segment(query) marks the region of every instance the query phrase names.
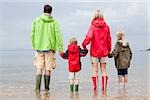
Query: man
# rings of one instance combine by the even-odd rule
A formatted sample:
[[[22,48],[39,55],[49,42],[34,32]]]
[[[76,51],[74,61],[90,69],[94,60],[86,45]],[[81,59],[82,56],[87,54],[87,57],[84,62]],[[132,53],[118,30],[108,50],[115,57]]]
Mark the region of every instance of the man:
[[[60,55],[63,50],[63,45],[62,36],[58,22],[51,16],[52,11],[52,7],[49,5],[45,5],[44,8],[44,14],[41,15],[34,20],[32,27],[31,39],[32,41],[32,47],[35,51],[36,49],[36,64],[35,62],[36,68],[36,87],[35,91],[38,93],[40,93],[41,82],[42,76],[42,70],[45,69],[44,81],[45,85],[45,91],[48,92],[49,90],[49,86],[51,74],[51,72],[55,67],[55,60],[54,56],[56,49],[57,46],[58,48]]]

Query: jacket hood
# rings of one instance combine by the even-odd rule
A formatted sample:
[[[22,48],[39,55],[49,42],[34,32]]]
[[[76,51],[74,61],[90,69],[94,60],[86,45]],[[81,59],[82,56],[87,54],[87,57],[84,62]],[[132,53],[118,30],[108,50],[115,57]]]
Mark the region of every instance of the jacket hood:
[[[106,24],[103,18],[96,18],[98,19],[94,19],[92,22],[92,26],[93,25],[100,28],[104,28],[106,25]]]
[[[68,47],[68,51],[72,53],[76,53],[78,49],[78,45],[74,44],[70,44]]]
[[[121,47],[126,48],[130,47],[129,46],[128,42],[126,41],[119,40],[118,43]]]
[[[48,16],[43,14],[39,17],[43,20],[42,21],[46,22],[50,22],[54,21],[53,17],[52,16]]]

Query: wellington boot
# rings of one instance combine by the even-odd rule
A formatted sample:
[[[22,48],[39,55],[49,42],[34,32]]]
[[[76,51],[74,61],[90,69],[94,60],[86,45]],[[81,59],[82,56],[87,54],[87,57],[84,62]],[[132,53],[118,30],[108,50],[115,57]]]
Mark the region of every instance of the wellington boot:
[[[97,91],[97,80],[98,82],[97,77],[92,77],[93,83],[93,87],[94,91]]]
[[[77,83],[75,86],[75,92],[78,92],[79,86]]]
[[[45,91],[48,92],[49,90],[50,78],[50,76],[44,75],[44,81],[45,87]]]
[[[43,75],[36,75],[36,86],[35,91],[36,93],[40,93],[41,82],[42,76]]]
[[[102,76],[102,91],[106,91],[107,89],[108,76]]]
[[[70,91],[73,92],[74,90],[74,84],[70,84]]]

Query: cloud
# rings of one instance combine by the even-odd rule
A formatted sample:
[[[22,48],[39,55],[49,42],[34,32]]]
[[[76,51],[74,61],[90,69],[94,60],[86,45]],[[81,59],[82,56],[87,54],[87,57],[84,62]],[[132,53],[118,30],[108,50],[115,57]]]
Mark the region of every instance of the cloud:
[[[146,3],[138,3],[134,2],[128,3],[114,2],[108,3],[104,2],[100,3],[70,3],[66,2],[68,3],[52,3],[54,7],[54,13],[53,11],[54,16],[58,21],[60,23],[65,43],[68,43],[68,40],[72,37],[77,37],[81,43],[86,34],[92,19],[94,10],[98,8],[104,13],[104,16],[108,24],[111,28],[111,33],[114,35],[118,28],[122,27],[129,36],[134,35],[129,39],[133,39],[135,35],[142,35],[146,34],[146,30],[148,26],[146,26],[147,22],[147,14],[146,10],[147,8]],[[5,23],[3,20],[2,24],[6,23],[8,23],[4,25],[5,29],[5,37],[2,38],[8,37],[6,41],[3,42],[8,42],[9,38],[14,37],[14,40],[18,35],[22,42],[26,40],[29,35],[30,34],[26,33],[30,31],[32,20],[33,22],[33,17],[39,16],[38,15],[42,12],[41,7],[43,7],[43,3],[20,3],[20,7],[17,3],[9,3],[6,10],[5,6],[5,14],[3,15],[5,18]],[[22,14],[18,13],[23,9],[24,13]],[[7,13],[11,8],[12,12],[8,13]],[[6,31],[7,27],[9,27],[9,30],[7,30]],[[16,22],[16,25],[12,24]],[[11,13],[11,19],[10,16],[9,16]],[[143,40],[139,41],[140,42]]]
[[[88,17],[92,15],[92,11],[86,10],[77,9],[75,12],[70,13],[70,17],[84,18],[90,18]]]

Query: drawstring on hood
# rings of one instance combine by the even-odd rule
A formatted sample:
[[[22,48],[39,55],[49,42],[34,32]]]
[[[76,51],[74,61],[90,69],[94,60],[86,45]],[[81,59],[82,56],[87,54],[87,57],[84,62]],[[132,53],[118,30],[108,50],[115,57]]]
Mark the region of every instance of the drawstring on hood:
[[[100,28],[104,28],[106,25],[106,24],[103,18],[96,18],[98,19],[94,19],[92,22],[93,25]]]
[[[46,15],[42,14],[40,17],[42,20],[43,21],[48,23],[54,21],[53,17],[51,16]]]

